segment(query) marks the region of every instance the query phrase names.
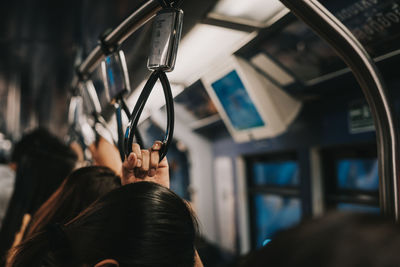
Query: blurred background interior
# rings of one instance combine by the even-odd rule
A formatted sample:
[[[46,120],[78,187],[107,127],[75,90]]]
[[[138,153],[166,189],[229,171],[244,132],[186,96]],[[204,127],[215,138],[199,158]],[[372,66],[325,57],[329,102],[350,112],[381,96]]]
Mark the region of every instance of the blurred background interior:
[[[182,37],[175,70],[168,74],[174,96],[176,119],[174,139],[168,154],[171,171],[172,189],[182,197],[192,202],[199,217],[202,234],[206,240],[223,250],[228,259],[263,246],[278,232],[299,223],[302,219],[320,215],[332,209],[359,212],[379,213],[379,184],[375,129],[370,111],[360,88],[350,71],[330,47],[277,0],[185,0],[181,8],[185,11]],[[68,111],[75,69],[99,42],[99,37],[109,29],[114,28],[142,5],[142,1],[114,0],[79,0],[61,1],[39,0],[1,1],[0,16],[0,157],[3,164],[8,161],[13,144],[27,131],[42,125],[65,140],[69,130]],[[397,115],[400,115],[400,81],[397,67],[400,62],[400,1],[321,0],[320,2],[351,30],[375,60],[384,78]],[[132,109],[145,82],[150,74],[146,67],[152,26],[149,22],[125,41],[121,47],[125,54],[132,91],[126,97],[129,108]],[[155,89],[143,114],[139,129],[148,147],[154,140],[163,138],[166,113],[161,89]],[[111,128],[115,127],[114,108],[107,99],[99,66],[91,75],[101,106],[102,114]]]

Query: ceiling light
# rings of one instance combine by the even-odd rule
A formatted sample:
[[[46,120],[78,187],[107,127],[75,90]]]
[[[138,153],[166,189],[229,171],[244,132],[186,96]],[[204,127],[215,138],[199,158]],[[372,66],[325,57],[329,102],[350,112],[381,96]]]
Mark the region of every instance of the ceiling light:
[[[267,22],[275,16],[284,10],[287,10],[282,3],[278,0],[245,0],[247,1],[239,0],[220,0],[215,7],[211,12],[211,17],[213,13],[214,14],[218,14],[227,17],[232,17],[237,18],[243,20],[251,21],[263,24]]]
[[[179,46],[175,70],[168,75],[171,81],[188,86],[200,78],[214,64],[223,60],[231,55],[238,49],[255,37],[255,33],[250,34],[246,32],[239,31],[216,26],[201,24],[197,24],[185,37]]]

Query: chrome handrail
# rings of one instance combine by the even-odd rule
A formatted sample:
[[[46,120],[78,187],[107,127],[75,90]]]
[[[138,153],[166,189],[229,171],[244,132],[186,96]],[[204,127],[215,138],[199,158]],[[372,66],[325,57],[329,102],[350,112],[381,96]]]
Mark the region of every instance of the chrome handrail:
[[[110,48],[119,46],[130,36],[155,16],[157,12],[161,10],[162,8],[159,1],[155,0],[148,0],[138,9],[134,12],[113,30],[105,36],[104,36],[102,40],[102,44],[97,45],[91,52],[85,60],[78,66],[77,71],[78,77],[75,78],[73,82],[73,87],[78,83],[78,79],[87,78],[94,70],[99,63],[105,58],[104,47],[105,46]]]
[[[279,0],[286,6],[300,19],[304,22],[323,39],[330,44],[336,52],[350,68],[361,87],[372,113],[376,130],[380,184],[379,190],[381,210],[383,214],[392,217],[397,221],[399,220],[399,151],[398,126],[396,121],[392,104],[388,97],[382,77],[374,62],[363,46],[347,28],[332,14],[321,4],[315,0]]]

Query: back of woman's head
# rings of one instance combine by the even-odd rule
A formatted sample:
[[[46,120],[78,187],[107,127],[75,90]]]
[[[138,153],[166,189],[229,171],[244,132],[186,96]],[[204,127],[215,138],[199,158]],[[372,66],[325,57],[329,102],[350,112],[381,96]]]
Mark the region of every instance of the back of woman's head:
[[[194,242],[196,234],[196,222],[187,204],[173,192],[166,188],[154,183],[142,182],[124,186],[111,192],[104,197],[97,201],[77,217],[62,227],[62,231],[48,231],[36,234],[16,248],[15,255],[10,266],[16,267],[25,266],[92,266],[105,259],[114,259],[118,262],[120,267],[143,266],[154,267],[192,267],[194,263]]]
[[[13,193],[3,223],[0,233],[0,257],[4,256],[4,252],[9,249],[13,241],[15,233],[20,229],[22,219],[25,213],[32,214],[43,204],[58,187],[75,166],[77,157],[75,153],[59,139],[48,131],[44,129],[37,129],[24,136],[16,146],[12,157],[17,165],[16,179]]]
[[[400,226],[389,220],[376,215],[368,214],[336,213],[336,212],[323,217],[305,222],[296,227],[278,234],[273,240],[260,250],[250,255],[240,266],[247,267],[275,266],[286,267],[292,266],[303,267],[315,266],[326,267],[356,267],[360,266],[367,267],[373,267],[380,266],[385,267],[400,266],[400,255],[398,252],[400,245]]]
[[[17,169],[16,182],[14,192],[15,198],[10,202],[17,200],[20,202],[25,199],[24,204],[25,212],[32,213],[36,211],[60,185],[67,175],[72,171],[76,164],[77,156],[72,150],[57,137],[45,129],[39,128],[25,135],[16,145],[13,154],[13,159],[17,165]]]
[[[112,170],[106,167],[96,166],[91,166],[78,169],[73,172],[66,178],[62,184],[44,204],[39,209],[35,214],[30,225],[27,230],[26,237],[27,238],[36,232],[43,230],[48,224],[55,223],[66,223],[85,209],[93,202],[107,193],[121,186],[120,177],[115,174]]]
[[[23,156],[29,155],[33,156],[39,153],[46,153],[58,155],[63,155],[71,153],[68,147],[63,145],[59,138],[58,138],[45,128],[37,128],[23,135],[21,139],[15,144],[11,156],[11,161],[17,163],[21,160]]]

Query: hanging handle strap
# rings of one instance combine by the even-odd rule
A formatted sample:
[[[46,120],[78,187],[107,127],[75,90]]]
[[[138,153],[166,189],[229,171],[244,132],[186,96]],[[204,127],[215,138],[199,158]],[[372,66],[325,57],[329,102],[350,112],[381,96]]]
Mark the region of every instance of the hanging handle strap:
[[[163,71],[159,70],[155,70],[151,75],[143,89],[135,106],[130,118],[129,125],[126,129],[124,147],[125,145],[125,155],[127,158],[132,151],[132,146],[135,134],[141,114],[147,101],[149,96],[157,81],[159,79],[162,85],[166,103],[167,115],[167,126],[165,135],[162,141],[162,146],[159,152],[160,154],[160,161],[166,156],[168,149],[173,138],[174,124],[174,110],[173,99],[170,84],[166,75]]]

